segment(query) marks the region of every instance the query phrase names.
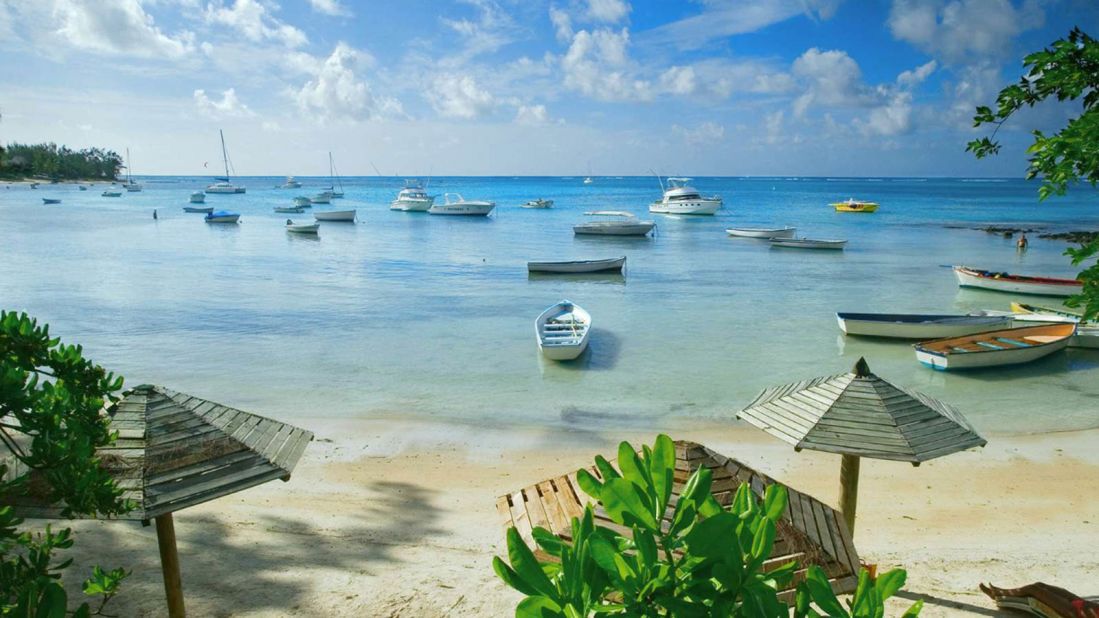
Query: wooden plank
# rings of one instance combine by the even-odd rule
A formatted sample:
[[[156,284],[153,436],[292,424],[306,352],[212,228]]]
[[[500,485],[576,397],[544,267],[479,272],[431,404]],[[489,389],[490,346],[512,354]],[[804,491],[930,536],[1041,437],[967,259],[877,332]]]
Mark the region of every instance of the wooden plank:
[[[517,530],[525,542],[529,545],[533,544],[532,529],[525,506],[525,500],[521,491],[510,494],[511,514],[512,524]]]
[[[819,541],[822,548],[829,558],[835,559],[837,552],[832,536],[828,528],[821,503],[815,500],[811,500],[813,513]]]
[[[532,529],[535,527],[540,527],[547,529],[551,528],[549,519],[545,512],[537,486],[532,486],[521,492],[525,501],[524,506],[527,512]]]
[[[848,568],[852,561],[851,556],[848,555],[846,546],[842,538],[836,516],[837,513],[833,509],[825,507],[823,511],[830,538],[833,540],[836,560],[846,568]]]
[[[560,493],[551,479],[537,484],[542,505],[549,521],[549,528],[556,534],[567,533],[571,532],[571,526],[570,521],[560,503]]]

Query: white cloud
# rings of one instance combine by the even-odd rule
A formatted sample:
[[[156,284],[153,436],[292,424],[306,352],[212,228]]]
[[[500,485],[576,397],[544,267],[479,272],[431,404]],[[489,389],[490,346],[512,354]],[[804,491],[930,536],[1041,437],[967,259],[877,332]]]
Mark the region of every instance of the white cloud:
[[[398,100],[387,97],[378,97],[373,94],[369,84],[358,75],[373,61],[369,56],[341,41],[323,62],[306,54],[296,54],[287,58],[288,66],[309,72],[312,77],[302,86],[292,92],[292,97],[302,110],[314,114],[321,119],[363,120],[378,115],[403,116],[403,108]]]
[[[904,71],[897,76],[897,84],[903,87],[913,88],[925,81],[937,68],[938,64],[935,60],[932,60],[914,69]]]
[[[1009,51],[1013,39],[1023,31],[1041,27],[1044,22],[1044,13],[1037,0],[1025,0],[1018,9],[1010,0],[894,0],[888,20],[889,29],[895,38],[908,42],[924,52],[938,57],[949,63],[958,63],[986,57],[998,57]]]
[[[573,40],[561,63],[564,74],[564,86],[601,101],[639,100],[650,100],[653,95],[651,84],[647,81],[635,78],[628,59],[629,32],[625,27],[617,32],[605,28],[592,31],[582,30],[575,33]]]
[[[843,51],[837,50],[822,51],[817,48],[811,48],[794,61],[792,68],[793,74],[807,83],[806,90],[794,101],[794,112],[797,117],[804,117],[812,105],[819,105],[827,107],[854,106],[867,103],[867,88],[861,83],[861,71],[855,61]]]
[[[93,0],[54,0],[52,13],[53,21],[59,25],[53,40],[63,42],[77,48],[111,54],[122,54],[150,58],[179,58],[191,52],[194,47],[194,34],[185,30],[173,36],[165,34],[154,22],[152,16],[147,13],[139,0],[118,0],[114,2],[101,2]]]
[[[587,17],[593,21],[614,24],[624,19],[629,13],[631,9],[629,3],[622,0],[588,0]]]
[[[222,92],[221,100],[215,100],[210,98],[203,89],[196,89],[193,94],[194,101],[202,113],[213,118],[230,117],[246,117],[256,115],[250,108],[238,99],[234,88],[230,88]]]
[[[568,12],[551,5],[549,12],[550,21],[554,27],[555,36],[559,43],[567,43],[573,38],[573,31],[571,18]]]
[[[547,123],[549,119],[547,110],[545,105],[519,105],[516,112],[515,123],[523,125],[542,125]]]
[[[680,136],[686,142],[690,144],[702,144],[719,142],[724,138],[725,132],[725,126],[709,121],[701,123],[695,127],[691,128],[684,127],[677,124],[671,127],[672,132]]]
[[[338,0],[309,0],[309,3],[314,10],[325,15],[336,17],[347,17],[352,15],[351,11]]]
[[[664,91],[674,94],[681,95],[686,95],[693,94],[698,88],[698,83],[694,69],[688,66],[672,66],[661,74],[659,80],[660,88]]]
[[[435,78],[436,91],[429,95],[431,105],[439,115],[446,117],[470,119],[476,118],[490,111],[495,106],[495,100],[492,94],[482,89],[471,75],[443,74]]]
[[[459,52],[444,60],[444,64],[452,68],[461,66],[478,55],[494,52],[514,40],[517,27],[510,15],[493,0],[460,0],[464,3],[471,5],[479,12],[476,20],[463,19],[440,18],[442,23],[450,28],[462,38],[463,46]]]
[[[816,19],[829,19],[843,0],[745,0],[736,2],[720,1],[703,1],[704,8],[701,13],[639,33],[638,39],[645,43],[676,46],[681,49],[700,49],[712,40],[756,31],[791,18],[804,15]]]
[[[873,108],[865,121],[856,119],[855,126],[865,135],[892,136],[911,132],[912,126],[911,118],[912,112],[912,93],[905,91],[893,93],[886,104]]]
[[[782,109],[774,112],[766,114],[764,118],[765,122],[766,136],[767,143],[773,144],[778,142],[783,132],[784,119],[785,113]]]
[[[271,15],[267,7],[256,0],[234,0],[232,6],[225,6],[222,0],[206,5],[205,18],[208,23],[225,25],[241,33],[244,37],[253,42],[272,41],[293,48],[305,45],[308,41],[306,35],[299,29],[284,23]]]

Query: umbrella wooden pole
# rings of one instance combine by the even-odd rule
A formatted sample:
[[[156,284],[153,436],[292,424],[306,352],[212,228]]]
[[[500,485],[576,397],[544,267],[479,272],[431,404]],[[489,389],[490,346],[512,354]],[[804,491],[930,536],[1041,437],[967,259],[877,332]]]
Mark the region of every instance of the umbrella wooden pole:
[[[840,476],[841,489],[840,508],[852,536],[854,536],[856,515],[860,460],[858,456],[843,454],[842,458]]]
[[[180,572],[180,567],[173,518],[171,512],[155,518],[158,543],[162,565],[163,577],[168,607],[168,614],[170,618],[185,618],[184,600]]]

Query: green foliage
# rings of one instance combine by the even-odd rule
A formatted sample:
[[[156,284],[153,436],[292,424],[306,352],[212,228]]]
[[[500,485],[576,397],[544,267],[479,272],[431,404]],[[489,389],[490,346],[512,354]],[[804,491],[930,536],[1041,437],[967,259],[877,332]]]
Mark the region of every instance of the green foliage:
[[[95,148],[74,151],[64,146],[58,146],[53,143],[31,145],[25,144],[13,143],[4,148],[0,148],[0,177],[13,178],[38,177],[52,179],[101,179],[114,180],[123,164],[121,156],[112,151]]]
[[[31,470],[42,477],[50,503],[60,503],[64,515],[118,515],[130,509],[112,478],[101,468],[94,452],[114,439],[102,410],[106,402],[121,388],[122,380],[82,357],[81,347],[62,344],[27,314],[0,311],[0,441],[3,455],[9,455],[28,472],[14,476],[10,466],[0,464],[0,504],[10,504],[27,493]],[[71,560],[58,561],[54,554],[73,545],[70,529],[54,532],[50,526],[37,533],[19,529],[23,522],[10,506],[0,507],[0,615],[53,617],[66,615],[68,596],[60,581],[60,572],[69,566]],[[120,568],[107,572],[96,567],[83,589],[88,595],[101,597],[104,603],[117,593],[118,585],[129,574]],[[85,602],[77,611],[76,616],[90,616],[91,609]]]
[[[840,616],[851,618],[879,618],[884,615],[884,602],[904,584],[904,570],[892,571],[874,580],[863,570],[856,593],[846,609],[836,598],[824,572],[812,566],[799,586],[794,608],[779,600],[777,591],[790,585],[799,566],[794,561],[764,572],[763,566],[773,548],[777,526],[787,505],[787,492],[782,485],[769,486],[760,501],[746,484],[741,485],[727,511],[711,495],[712,472],[702,467],[688,479],[666,525],[662,525],[670,503],[675,467],[675,446],[669,437],[661,434],[652,447],[644,446],[640,455],[625,441],[618,448],[617,469],[601,456],[594,459],[603,481],[583,469],[576,475],[581,488],[600,503],[612,522],[631,531],[629,536],[595,523],[591,506],[571,522],[571,539],[566,541],[539,527],[532,530],[536,546],[556,561],[540,561],[513,527],[507,533],[508,563],[496,556],[492,565],[500,579],[526,596],[516,607],[516,618],[585,618],[596,615],[639,617],[704,617],[747,616],[769,618]],[[916,616],[922,607],[918,602],[904,616]]]
[[[1040,178],[1039,199],[1044,200],[1051,195],[1064,195],[1070,185],[1083,180],[1094,186],[1099,182],[1099,42],[1075,27],[1066,38],[1057,40],[1048,48],[1024,57],[1025,73],[1017,83],[1006,87],[998,94],[996,108],[978,106],[974,118],[974,126],[991,125],[995,127],[992,135],[969,142],[966,149],[978,158],[1000,153],[1000,144],[995,139],[996,132],[1016,112],[1051,98],[1061,101],[1081,101],[1082,112],[1058,132],[1048,136],[1037,130],[1032,132],[1034,140],[1027,152],[1030,156],[1026,178]],[[1099,263],[1084,270],[1078,276],[1084,283],[1084,291],[1065,304],[1074,307],[1083,307],[1085,319],[1099,318]],[[1099,239],[1078,249],[1070,248],[1066,252],[1076,266],[1099,253]]]

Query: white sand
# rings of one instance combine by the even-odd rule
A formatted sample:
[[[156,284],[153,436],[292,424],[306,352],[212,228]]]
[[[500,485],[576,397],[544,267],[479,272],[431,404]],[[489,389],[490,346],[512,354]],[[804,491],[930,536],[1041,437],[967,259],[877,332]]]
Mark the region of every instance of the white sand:
[[[502,535],[494,505],[495,496],[590,463],[593,453],[612,454],[619,438],[651,442],[655,431],[598,433],[480,427],[391,421],[308,422],[317,435],[289,484],[273,483],[177,513],[176,520],[188,613],[193,616],[511,616],[519,596],[496,579],[489,561],[502,548]],[[872,460],[863,461],[856,545],[864,561],[909,569],[908,594],[927,599],[923,616],[999,615],[976,587],[981,581],[1012,587],[1041,580],[1090,596],[1099,592],[1099,431],[1028,437],[991,438],[988,447],[915,466]],[[80,577],[93,563],[134,569],[123,593],[106,610],[121,617],[166,615],[154,529],[125,522],[79,522],[74,571]],[[753,429],[692,427],[669,435],[698,441],[835,505],[838,492],[839,456],[797,452]]]

